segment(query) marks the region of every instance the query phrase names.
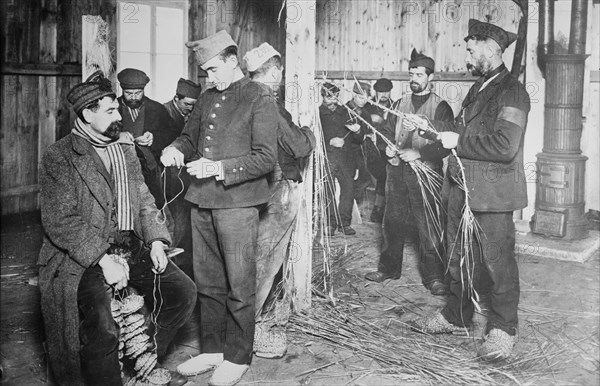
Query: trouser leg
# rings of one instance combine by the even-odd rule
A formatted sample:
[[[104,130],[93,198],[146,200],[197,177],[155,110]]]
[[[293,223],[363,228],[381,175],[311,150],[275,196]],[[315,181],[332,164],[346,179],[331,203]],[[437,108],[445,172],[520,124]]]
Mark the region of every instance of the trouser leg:
[[[157,355],[160,359],[165,355],[170,344],[180,327],[184,325],[192,314],[197,298],[197,291],[194,282],[176,265],[170,261],[163,273],[156,276],[152,271],[153,266],[148,249],[143,253],[139,262],[131,267],[129,285],[135,288],[143,294],[146,303],[151,311],[157,313],[155,326]]]
[[[80,282],[77,293],[77,299],[80,319],[79,334],[81,347],[80,352],[81,364],[83,376],[88,385],[122,385],[120,366],[118,356],[119,326],[113,319],[110,305],[113,289],[106,284],[101,267],[97,265],[85,270]]]
[[[382,230],[383,232],[383,245],[378,266],[378,271],[397,278],[401,276],[403,259],[403,252],[405,240],[406,226],[406,220],[409,214],[408,190],[405,183],[402,178],[402,174],[401,167],[395,167],[390,165],[388,168],[388,174],[386,182],[386,209],[384,214]]]

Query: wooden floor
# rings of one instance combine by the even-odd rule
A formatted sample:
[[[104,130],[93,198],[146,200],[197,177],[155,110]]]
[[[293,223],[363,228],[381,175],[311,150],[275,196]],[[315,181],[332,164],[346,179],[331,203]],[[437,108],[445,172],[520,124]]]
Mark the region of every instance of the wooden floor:
[[[523,384],[546,385],[600,385],[599,355],[600,258],[597,254],[592,260],[582,264],[543,259],[533,256],[519,256],[521,286],[520,321],[520,339],[515,350],[518,355],[525,356],[545,350],[560,348],[562,366],[553,368],[544,375],[515,374],[515,380]],[[32,216],[2,220],[1,284],[0,301],[2,385],[52,385],[46,361],[35,259],[41,240],[39,218]],[[361,277],[376,266],[381,233],[379,225],[366,222],[356,226],[358,235],[346,237],[337,235],[331,239],[332,246],[339,247],[346,245],[349,257],[342,267],[337,267],[336,294],[338,302],[362,305],[356,309],[362,316],[372,318],[374,323],[390,324],[407,321],[435,310],[443,305],[445,299],[431,296],[421,285],[415,257],[408,252],[402,279],[378,284],[367,282]],[[243,378],[241,385],[387,385],[428,383],[427,379],[410,377],[405,374],[386,374],[384,365],[355,350],[305,334],[298,333],[291,325],[288,330],[290,342],[287,355],[281,359],[273,360],[254,357],[250,371]],[[182,330],[165,365],[170,368],[199,352],[197,320],[192,319]],[[479,341],[477,336],[465,343],[465,339],[450,337],[442,342],[464,350],[465,357],[471,355]],[[210,373],[190,378],[189,385],[203,385],[207,383]],[[324,301],[315,297],[314,306],[318,307]],[[502,384],[515,382],[505,379]]]

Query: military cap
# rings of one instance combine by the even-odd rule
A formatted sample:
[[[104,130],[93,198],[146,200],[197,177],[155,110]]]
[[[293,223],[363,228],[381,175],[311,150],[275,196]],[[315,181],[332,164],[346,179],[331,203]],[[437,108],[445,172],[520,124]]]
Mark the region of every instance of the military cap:
[[[229,34],[224,30],[217,31],[218,32],[203,39],[194,41],[190,41],[186,43],[186,47],[191,48],[195,53],[197,62],[201,66],[211,59],[218,55],[223,50],[231,46],[237,47],[237,45]]]
[[[189,80],[182,78],[180,78],[177,83],[176,94],[178,94],[188,98],[197,99],[200,94],[202,89],[201,86]]]
[[[410,59],[409,64],[409,68],[420,67],[420,66],[424,67],[434,73],[435,62],[432,58],[425,55],[421,53],[419,53],[413,48]]]
[[[75,85],[67,95],[67,99],[73,107],[74,111],[78,114],[86,107],[95,101],[103,98],[106,96],[116,97],[115,93],[112,88],[110,80],[104,77],[102,71],[97,71],[85,80],[87,81]]]
[[[281,58],[281,54],[273,48],[270,44],[265,42],[260,45],[260,46],[249,51],[245,54],[244,59],[246,62],[248,71],[253,72],[270,59],[275,56],[277,56]]]
[[[503,51],[517,39],[517,35],[511,32],[506,31],[500,27],[495,25],[474,19],[470,19],[468,25],[468,36],[464,37],[465,42],[476,37],[482,37],[491,39],[497,42],[500,47]]]
[[[364,92],[367,96],[370,95],[371,87],[370,83],[362,82],[355,83],[353,89],[354,93],[361,94],[361,96]]]
[[[137,69],[127,68],[117,74],[117,78],[119,82],[122,89],[143,89],[150,80],[148,76],[142,71]]]
[[[339,87],[332,83],[328,82],[325,82],[322,87],[321,94],[324,96],[336,96],[338,95],[340,91]]]
[[[379,78],[375,83],[373,87],[376,92],[389,92],[393,88],[393,84],[392,83],[389,79],[385,78]]]

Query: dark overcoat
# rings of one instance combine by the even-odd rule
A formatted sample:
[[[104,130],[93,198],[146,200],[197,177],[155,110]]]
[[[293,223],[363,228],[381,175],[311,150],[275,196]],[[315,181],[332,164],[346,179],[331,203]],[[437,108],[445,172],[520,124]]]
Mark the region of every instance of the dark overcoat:
[[[530,104],[529,96],[524,86],[504,67],[495,78],[491,80],[484,89],[480,90],[485,80],[481,78],[472,86],[463,102],[463,107],[452,128],[460,134],[456,151],[464,166],[469,194],[469,203],[472,211],[493,212],[507,212],[527,207],[526,184],[523,159],[523,144]],[[448,173],[450,184],[460,173],[455,158],[449,157]],[[443,128],[444,124],[436,121],[436,128]]]
[[[84,270],[97,263],[109,247],[109,234],[111,230],[111,213],[114,201],[113,182],[98,155],[88,141],[73,134],[69,134],[48,148],[43,157],[40,173],[42,223],[44,230],[44,238],[38,262],[42,312],[44,319],[49,358],[57,382],[62,385],[83,385],[79,354],[80,345],[78,328],[79,318],[77,303],[77,289]],[[167,228],[155,220],[158,212],[143,178],[133,144],[121,144],[125,155],[130,197],[135,234],[147,244],[155,240],[162,240],[171,243]]]

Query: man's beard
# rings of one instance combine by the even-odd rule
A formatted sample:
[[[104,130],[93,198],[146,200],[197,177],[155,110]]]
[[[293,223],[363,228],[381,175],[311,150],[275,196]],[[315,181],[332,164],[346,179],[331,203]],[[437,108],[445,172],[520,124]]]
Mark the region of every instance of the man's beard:
[[[467,64],[467,70],[471,72],[473,76],[484,76],[491,71],[491,67],[490,63],[480,58],[479,60],[478,58],[475,64]]]
[[[119,139],[121,130],[122,129],[122,125],[120,121],[115,121],[117,122],[114,122],[108,127],[104,133],[105,136],[115,140]]]
[[[425,86],[421,86],[420,84],[413,82],[410,83],[410,88],[413,93],[419,93],[425,90]]]
[[[124,98],[123,100],[124,104],[130,108],[135,109],[139,108],[141,105],[143,101],[143,99],[137,100],[128,100]]]
[[[325,107],[327,107],[330,111],[334,111],[337,107],[337,106],[336,102],[332,102],[330,103],[324,103]]]

